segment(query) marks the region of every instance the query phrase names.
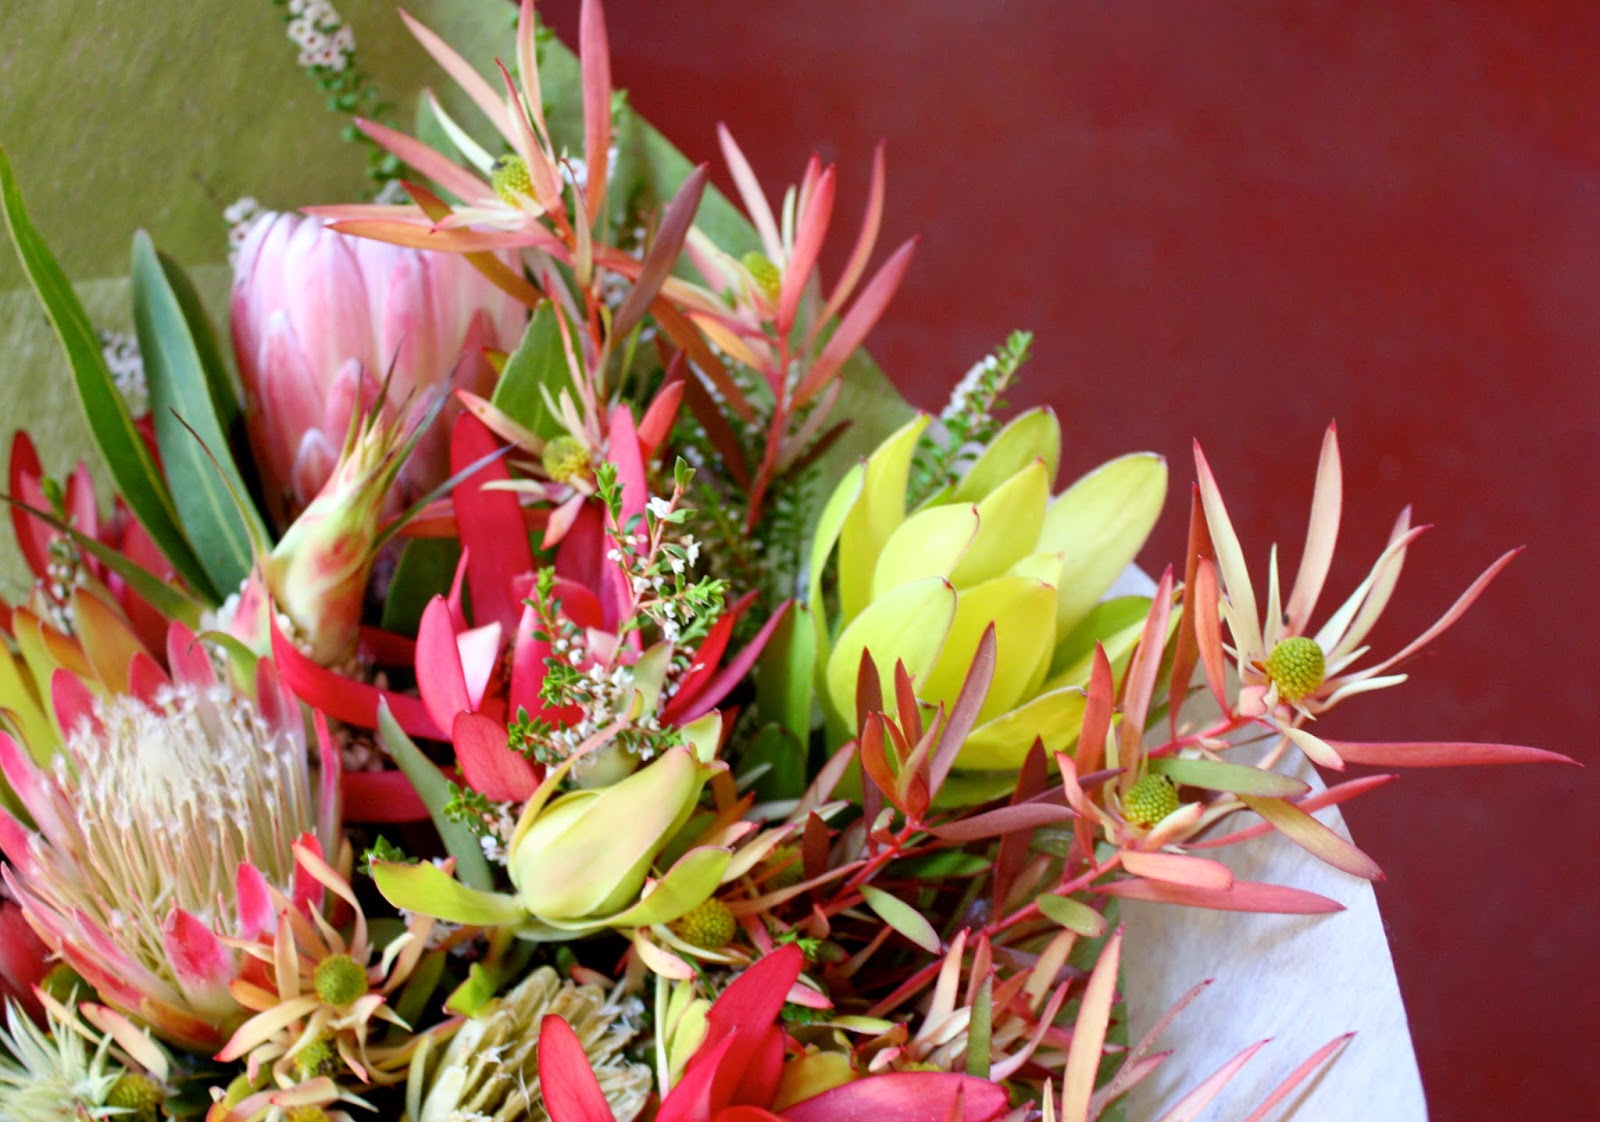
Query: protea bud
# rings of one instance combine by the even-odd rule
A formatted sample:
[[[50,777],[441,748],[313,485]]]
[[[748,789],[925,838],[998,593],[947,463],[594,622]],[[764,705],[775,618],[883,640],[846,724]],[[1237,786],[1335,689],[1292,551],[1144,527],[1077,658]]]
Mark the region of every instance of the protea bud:
[[[232,337],[246,393],[249,435],[273,517],[282,525],[310,503],[331,476],[353,414],[374,402],[387,375],[390,419],[404,406],[423,408],[455,386],[483,393],[494,376],[483,349],[512,350],[519,340],[527,311],[519,302],[499,291],[461,256],[419,251],[333,233],[318,219],[268,212],[251,225],[239,253],[232,299]],[[397,504],[404,505],[447,475],[449,416],[422,440],[399,477]]]
[[[959,479],[907,511],[908,476],[918,442],[930,419],[921,415],[889,438],[841,482],[819,527],[812,599],[820,607],[820,565],[838,542],[839,602],[834,636],[825,635],[819,681],[835,732],[851,727],[863,651],[868,652],[886,684],[897,662],[903,662],[924,705],[952,704],[965,680],[984,631],[993,623],[997,646],[993,678],[974,729],[956,761],[959,768],[1002,770],[1018,766],[1037,735],[1051,752],[1065,749],[1076,739],[1082,715],[1085,684],[1096,639],[1113,646],[1112,628],[1131,644],[1145,613],[1097,618],[1096,605],[1135,554],[1154,524],[1165,495],[1166,463],[1152,453],[1125,456],[1098,467],[1052,500],[1050,491],[1059,458],[1060,428],[1052,412],[1035,409],[1010,422]]]

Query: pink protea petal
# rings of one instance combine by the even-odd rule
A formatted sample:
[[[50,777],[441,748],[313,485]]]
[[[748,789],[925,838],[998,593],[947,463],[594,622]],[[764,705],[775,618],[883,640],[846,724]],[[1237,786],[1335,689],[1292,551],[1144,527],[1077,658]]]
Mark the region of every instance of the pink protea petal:
[[[610,439],[608,460],[617,468],[617,478],[621,488],[621,519],[624,524],[630,519],[643,513],[649,497],[648,484],[643,460],[641,456],[638,432],[631,410],[625,405],[619,405],[612,410],[610,418]]]
[[[302,859],[297,862],[294,869],[291,896],[292,903],[304,914],[321,911],[324,894],[324,883],[315,865]],[[311,855],[320,863],[322,859],[322,849],[319,840],[311,833],[300,835],[294,844],[297,850],[302,850]]]
[[[168,630],[166,648],[168,666],[175,681],[202,690],[208,690],[216,686],[216,676],[209,654],[191,630],[183,624],[174,622]]]
[[[320,219],[301,218],[284,252],[280,269],[291,282],[285,293],[289,317],[308,367],[323,377],[352,360],[369,369],[382,366],[384,356],[374,353],[366,282],[349,239],[326,228]]]
[[[328,483],[338,462],[338,448],[321,429],[308,429],[301,438],[286,477],[296,504],[300,507],[308,506]]]
[[[146,652],[142,651],[136,654],[129,665],[129,692],[147,705],[153,705],[158,695],[171,687],[171,680],[155,659]]]
[[[987,1122],[1004,1114],[1008,1106],[1006,1091],[1000,1084],[969,1076],[940,1072],[903,1072],[883,1074],[849,1082],[785,1108],[783,1118],[789,1122],[915,1122],[922,1119],[962,1122]]]
[[[503,724],[482,714],[463,712],[456,715],[452,730],[452,743],[468,785],[493,801],[521,803],[531,797],[538,784],[539,777],[528,761],[509,747],[507,729]]]
[[[95,713],[95,698],[83,681],[72,672],[64,669],[56,669],[51,678],[51,701],[56,717],[56,723],[64,739],[69,739],[85,728],[97,733],[100,726]]]
[[[241,862],[236,873],[235,889],[237,906],[238,927],[237,936],[244,940],[255,940],[261,933],[273,929],[276,923],[276,910],[273,891],[263,874],[255,867],[247,862]]]
[[[32,818],[43,826],[42,817],[54,822],[55,816],[53,806],[56,790],[54,782],[45,771],[38,767],[23,746],[6,732],[0,730],[0,773]]]
[[[36,867],[31,851],[31,843],[35,833],[26,827],[4,808],[0,806],[0,853],[17,871],[22,878],[27,879],[31,877]]]
[[[0,905],[0,997],[18,1002],[31,1016],[38,1018],[42,1013],[42,1007],[34,993],[34,987],[42,982],[49,969],[47,961],[48,949],[28,924],[19,905],[11,901],[2,901]]]
[[[163,947],[180,985],[186,992],[223,991],[236,974],[236,965],[233,955],[212,930],[193,914],[181,908],[173,908],[162,926]]]
[[[300,437],[321,422],[323,394],[314,369],[309,363],[286,311],[280,308],[268,314],[258,362],[259,382],[248,389],[256,400],[260,439],[256,452],[272,481],[287,482]]]

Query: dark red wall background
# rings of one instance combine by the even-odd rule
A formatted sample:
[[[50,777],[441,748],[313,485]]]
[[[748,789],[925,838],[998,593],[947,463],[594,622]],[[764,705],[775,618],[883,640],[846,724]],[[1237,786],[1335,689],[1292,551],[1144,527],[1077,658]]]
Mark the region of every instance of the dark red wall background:
[[[888,140],[890,196],[884,246],[920,232],[918,262],[870,347],[913,402],[936,409],[956,376],[1015,326],[1036,331],[1036,358],[1015,404],[1053,403],[1068,433],[1068,474],[1127,449],[1156,448],[1173,464],[1174,499],[1144,561],[1155,568],[1181,555],[1192,436],[1203,440],[1254,565],[1274,539],[1298,556],[1321,427],[1337,417],[1347,462],[1347,521],[1329,594],[1341,596],[1361,578],[1403,502],[1436,527],[1412,552],[1396,601],[1376,638],[1381,651],[1410,640],[1506,547],[1529,546],[1458,628],[1414,664],[1406,687],[1353,702],[1324,721],[1324,732],[1352,739],[1453,737],[1535,743],[1600,763],[1595,641],[1600,530],[1593,504],[1600,443],[1600,14],[1592,5],[1094,4],[1051,0],[752,3],[613,1],[608,9],[616,78],[637,107],[693,157],[716,160],[713,125],[725,119],[772,190],[796,177],[813,146],[841,167],[841,252],[853,237],[874,141]],[[1413,772],[1349,810],[1354,833],[1390,876],[1379,888],[1435,1118],[1588,1118],[1600,1100],[1600,984],[1600,830],[1593,773],[1561,768]],[[566,41],[575,42],[576,2],[546,6]]]

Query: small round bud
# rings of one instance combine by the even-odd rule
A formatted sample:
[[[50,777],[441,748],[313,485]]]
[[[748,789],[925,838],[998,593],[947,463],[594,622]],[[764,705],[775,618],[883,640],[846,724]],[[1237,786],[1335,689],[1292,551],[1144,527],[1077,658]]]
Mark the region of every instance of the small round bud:
[[[1131,824],[1146,828],[1151,827],[1178,809],[1179,801],[1175,786],[1171,779],[1163,775],[1148,774],[1133,784],[1123,799],[1123,818]]]
[[[510,206],[520,205],[518,195],[531,198],[532,192],[531,179],[527,165],[520,156],[509,154],[499,157],[494,163],[491,178],[491,186],[497,195]]]
[[[560,435],[546,443],[542,459],[544,470],[551,480],[561,483],[572,483],[586,477],[590,470],[590,456],[584,445],[571,435]]]
[[[302,1081],[324,1076],[332,1076],[338,1073],[342,1066],[342,1060],[330,1035],[324,1034],[315,1039],[295,1053],[293,1058]]]
[[[717,950],[727,945],[735,935],[737,928],[736,920],[727,905],[713,897],[702,902],[677,920],[669,924],[670,929],[681,938],[692,945],[708,950]]]
[[[104,1106],[116,1108],[120,1113],[116,1116],[129,1122],[157,1122],[159,1109],[165,1097],[161,1086],[153,1079],[145,1075],[129,1072],[119,1077],[106,1095]]]
[[[329,1116],[322,1108],[312,1105],[301,1105],[289,1108],[283,1116],[284,1122],[329,1122]]]
[[[1326,666],[1324,653],[1315,640],[1304,636],[1290,636],[1277,643],[1269,655],[1264,665],[1265,672],[1277,687],[1280,698],[1291,703],[1296,702],[1316,691],[1325,681]]]
[[[338,954],[323,960],[316,968],[314,975],[314,986],[319,998],[326,1004],[337,1006],[349,1005],[368,992],[368,981],[365,969],[347,954]]]
[[[776,265],[762,253],[752,250],[741,257],[740,262],[750,275],[759,291],[770,301],[776,302],[780,293],[782,276]]]

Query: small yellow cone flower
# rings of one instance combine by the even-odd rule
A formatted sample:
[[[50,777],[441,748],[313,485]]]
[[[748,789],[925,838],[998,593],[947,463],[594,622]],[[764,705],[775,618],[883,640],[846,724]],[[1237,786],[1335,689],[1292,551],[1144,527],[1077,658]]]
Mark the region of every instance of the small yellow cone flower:
[[[905,664],[923,705],[951,705],[960,690],[985,629],[995,627],[997,654],[993,682],[956,767],[971,770],[1003,770],[1018,767],[1037,735],[1051,752],[1068,748],[1078,735],[1093,642],[1104,640],[1113,656],[1131,646],[1145,613],[1141,610],[1124,619],[1095,609],[1153,528],[1165,497],[1167,473],[1163,458],[1143,452],[1105,463],[1053,498],[1049,492],[1059,462],[1060,428],[1052,411],[1041,409],[1023,413],[1002,430],[959,480],[908,511],[906,493],[913,457],[930,417],[920,415],[890,437],[840,483],[822,514],[813,546],[810,601],[820,606],[822,569],[837,548],[839,601],[829,634],[819,636],[818,684],[834,735],[853,726],[855,695],[864,650],[887,685],[897,661]]]

